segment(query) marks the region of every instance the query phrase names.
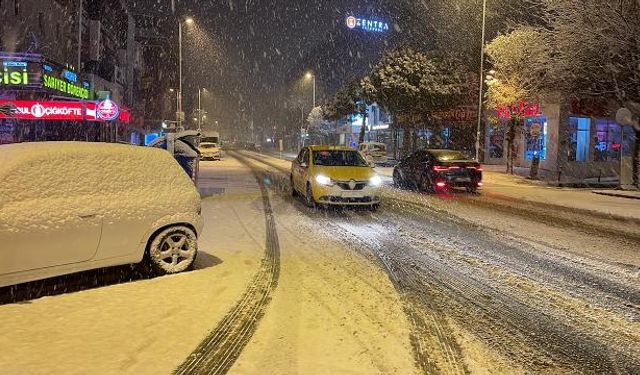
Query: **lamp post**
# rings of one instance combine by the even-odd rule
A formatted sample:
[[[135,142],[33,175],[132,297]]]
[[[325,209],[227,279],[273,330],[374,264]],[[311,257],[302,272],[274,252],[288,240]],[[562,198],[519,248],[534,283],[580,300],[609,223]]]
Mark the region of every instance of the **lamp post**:
[[[183,114],[182,107],[182,59],[183,61],[182,54],[182,25],[183,21],[181,19],[178,24],[179,54],[179,86],[177,95],[178,97],[178,110],[177,117],[178,131],[182,131],[182,118]],[[188,17],[189,18],[183,19],[185,23],[190,25],[194,22],[192,18]]]
[[[306,79],[311,80],[312,80],[313,92],[313,108],[317,107],[316,106],[316,75],[312,72],[307,72],[305,76]]]
[[[484,72],[485,39],[486,27],[486,18],[487,0],[483,0],[482,21],[481,51],[479,83],[478,111],[477,128],[476,134],[475,155],[476,160],[480,161],[481,134],[482,122],[483,96],[483,92],[484,84],[483,80]]]

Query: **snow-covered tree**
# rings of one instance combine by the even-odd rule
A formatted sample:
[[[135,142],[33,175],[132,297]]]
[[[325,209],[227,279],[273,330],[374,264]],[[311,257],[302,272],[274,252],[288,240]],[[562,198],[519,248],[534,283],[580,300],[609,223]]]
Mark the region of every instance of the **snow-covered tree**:
[[[369,79],[363,81],[363,87],[376,102],[386,108],[388,112],[396,117],[403,114],[418,114],[426,118],[430,112],[450,108],[458,104],[464,98],[469,76],[464,70],[463,65],[452,59],[409,49],[388,52],[374,68]],[[410,145],[410,136],[414,131],[414,123],[405,128],[405,137],[403,137],[403,153],[408,153]]]
[[[615,100],[621,108],[629,101],[640,103],[640,3],[636,0],[620,0],[612,1],[590,0],[575,1],[569,0],[538,0],[547,10],[546,16],[556,50],[552,66],[556,79],[553,83],[555,87],[570,95]],[[636,131],[636,141],[634,149],[634,184],[640,187],[640,132]]]
[[[370,93],[365,88],[368,77],[361,80],[352,80],[348,82],[336,93],[332,102],[326,109],[326,117],[332,120],[336,121],[346,116],[357,114],[363,115],[363,125],[360,130],[359,139],[360,144],[364,141],[367,121],[367,107],[372,103]]]
[[[549,69],[550,52],[549,33],[544,29],[525,26],[516,29],[507,34],[498,36],[486,46],[486,52],[494,68],[493,76],[488,77],[487,102],[488,107],[495,109],[499,108],[508,109],[511,117],[507,124],[505,135],[507,143],[507,172],[512,173],[515,155],[513,151],[515,137],[522,130],[524,117],[520,103],[532,100],[539,96],[544,87]]]

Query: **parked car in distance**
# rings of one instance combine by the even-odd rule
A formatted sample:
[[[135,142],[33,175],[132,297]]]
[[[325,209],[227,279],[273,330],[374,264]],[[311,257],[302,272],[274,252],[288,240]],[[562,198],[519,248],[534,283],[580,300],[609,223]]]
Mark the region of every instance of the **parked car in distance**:
[[[371,164],[382,164],[388,161],[387,149],[386,144],[378,142],[363,142],[358,147],[358,151],[360,151],[366,160]]]
[[[200,155],[201,160],[221,160],[223,156],[223,152],[217,143],[203,142],[198,146],[198,150],[201,156]]]
[[[0,286],[4,286],[92,269],[146,261],[157,274],[170,274],[190,269],[197,255],[197,238],[203,227],[199,194],[192,182],[168,152],[161,149],[114,144],[79,142],[36,142],[0,146],[0,267]]]
[[[482,187],[482,168],[480,164],[460,151],[435,149],[420,150],[401,160],[394,169],[393,174],[394,185],[402,187],[415,187],[422,191],[435,192],[447,191],[452,188],[464,188],[470,192],[475,192]]]
[[[380,201],[378,189],[382,182],[380,178],[359,152],[350,148],[339,146],[306,146],[300,151],[297,158],[292,162],[290,179],[293,196],[302,195],[305,199],[305,203],[309,206],[314,206],[318,204],[327,205],[348,205],[369,206],[373,211],[379,207]]]

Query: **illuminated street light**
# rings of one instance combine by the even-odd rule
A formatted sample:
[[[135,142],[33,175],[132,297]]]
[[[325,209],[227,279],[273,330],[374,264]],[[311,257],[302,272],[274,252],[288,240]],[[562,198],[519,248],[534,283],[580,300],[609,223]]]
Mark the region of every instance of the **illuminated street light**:
[[[193,18],[188,17],[178,22],[179,46],[179,78],[178,101],[178,108],[177,112],[178,112],[177,116],[178,126],[179,130],[182,130],[181,127],[182,102],[182,24],[183,22],[189,25],[193,24],[194,22]]]

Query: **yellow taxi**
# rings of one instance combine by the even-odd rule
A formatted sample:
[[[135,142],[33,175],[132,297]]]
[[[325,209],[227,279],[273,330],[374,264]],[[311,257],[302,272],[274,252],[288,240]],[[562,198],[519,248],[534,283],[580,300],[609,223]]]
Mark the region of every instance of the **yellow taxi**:
[[[327,205],[350,205],[369,206],[373,211],[379,207],[380,201],[378,190],[382,183],[381,178],[374,171],[372,167],[358,151],[347,147],[314,145],[305,147],[300,151],[297,157],[292,163],[291,173],[290,177],[293,196],[301,195],[308,206],[314,206],[318,204]]]

